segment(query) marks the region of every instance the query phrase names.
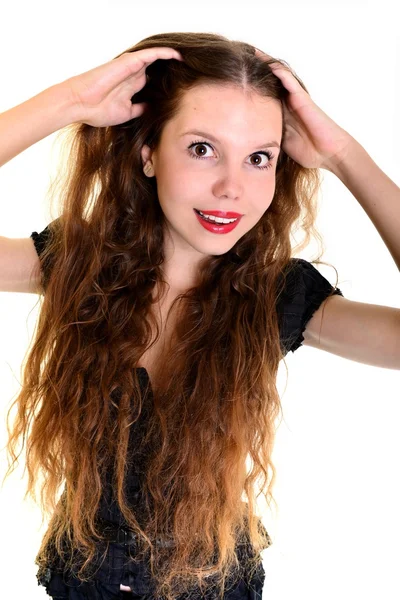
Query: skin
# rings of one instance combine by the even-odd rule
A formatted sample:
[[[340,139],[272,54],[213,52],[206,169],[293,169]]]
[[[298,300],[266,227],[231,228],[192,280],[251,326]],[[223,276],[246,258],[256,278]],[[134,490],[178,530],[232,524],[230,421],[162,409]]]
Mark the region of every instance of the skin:
[[[171,289],[180,293],[196,283],[196,266],[205,255],[221,255],[231,249],[238,240],[256,224],[270,205],[274,196],[276,165],[280,149],[276,147],[260,148],[266,142],[275,141],[280,145],[282,137],[282,108],[280,102],[233,86],[208,85],[204,84],[186,92],[178,115],[164,126],[159,146],[152,152],[146,144],[141,151],[143,166],[149,161],[153,168],[150,176],[156,176],[159,201],[166,218],[165,253],[164,273]],[[244,215],[235,229],[227,234],[214,234],[202,228],[192,208],[207,210],[230,210]],[[219,140],[216,144],[210,138],[192,134],[180,137],[183,132],[194,129],[209,133]],[[190,144],[200,140],[210,143],[212,147],[200,145],[187,149]],[[270,152],[274,155],[272,161],[257,151]],[[198,160],[188,155],[190,151],[196,156],[205,157]],[[272,168],[264,169],[258,168],[269,164]]]

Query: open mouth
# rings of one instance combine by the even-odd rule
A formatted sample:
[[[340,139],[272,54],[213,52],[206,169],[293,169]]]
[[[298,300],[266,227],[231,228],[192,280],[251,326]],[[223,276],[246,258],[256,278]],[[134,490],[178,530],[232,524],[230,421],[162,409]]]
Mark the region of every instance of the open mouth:
[[[228,223],[221,223],[214,220],[209,219],[201,214],[197,209],[193,209],[199,222],[205,229],[214,233],[227,233],[234,229],[240,221],[240,217],[233,220],[230,219]]]

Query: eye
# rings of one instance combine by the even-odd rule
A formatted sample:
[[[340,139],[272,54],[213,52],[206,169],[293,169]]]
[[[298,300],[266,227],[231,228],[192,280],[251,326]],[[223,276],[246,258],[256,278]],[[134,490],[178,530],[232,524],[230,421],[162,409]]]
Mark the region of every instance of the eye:
[[[208,157],[199,156],[191,149],[195,147],[207,146],[214,150],[214,149],[210,143],[203,141],[194,141],[189,145],[187,149],[188,153],[192,158],[201,159],[205,159]],[[251,155],[252,157],[257,156],[264,156],[269,159],[269,163],[262,166],[254,165],[256,169],[267,169],[272,167],[272,161],[274,157],[272,153],[268,151],[264,152],[265,151],[261,151],[255,153]]]

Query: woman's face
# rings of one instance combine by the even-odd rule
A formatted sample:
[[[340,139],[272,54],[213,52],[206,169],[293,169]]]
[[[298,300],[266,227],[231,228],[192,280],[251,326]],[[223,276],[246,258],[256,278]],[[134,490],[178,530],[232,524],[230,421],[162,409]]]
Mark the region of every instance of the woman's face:
[[[183,99],[178,115],[164,127],[158,148],[152,152],[148,146],[142,148],[143,165],[150,159],[155,174],[159,201],[166,219],[168,238],[166,253],[167,260],[174,254],[179,262],[188,266],[207,255],[220,255],[229,251],[240,238],[253,228],[271,204],[275,190],[275,174],[282,134],[282,110],[280,101],[244,92],[238,88],[203,84],[187,92]],[[233,229],[227,233],[214,233],[204,228],[198,220],[195,209],[203,211],[232,211],[243,215]]]

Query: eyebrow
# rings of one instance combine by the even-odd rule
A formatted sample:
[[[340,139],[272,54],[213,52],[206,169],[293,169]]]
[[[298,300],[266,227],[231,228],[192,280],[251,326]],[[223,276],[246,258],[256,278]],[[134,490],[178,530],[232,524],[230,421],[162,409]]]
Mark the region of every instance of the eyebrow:
[[[180,137],[190,134],[198,135],[202,137],[208,138],[214,142],[215,143],[219,143],[219,140],[217,138],[210,134],[199,130],[191,130],[183,133]],[[264,144],[258,145],[255,147],[258,149],[270,147],[274,146],[280,149],[280,145],[275,141],[271,141]]]

